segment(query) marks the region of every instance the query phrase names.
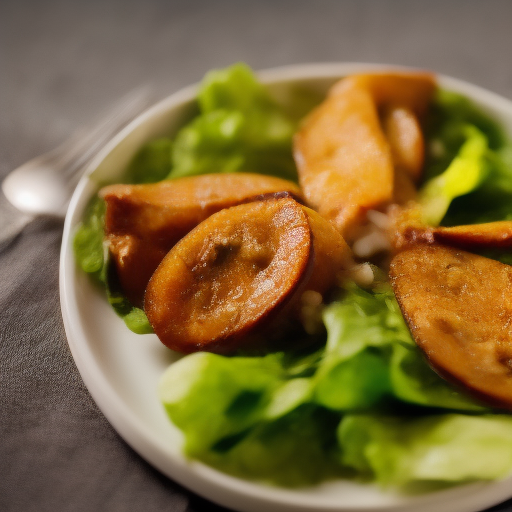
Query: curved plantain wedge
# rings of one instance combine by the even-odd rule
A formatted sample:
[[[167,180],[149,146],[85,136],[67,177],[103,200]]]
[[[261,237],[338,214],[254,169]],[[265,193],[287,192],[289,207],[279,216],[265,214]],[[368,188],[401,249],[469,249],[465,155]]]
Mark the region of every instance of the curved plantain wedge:
[[[499,221],[480,224],[449,227],[437,227],[432,230],[433,239],[438,242],[463,248],[474,249],[508,249],[512,248],[512,221]]]
[[[424,151],[423,136],[417,117],[423,115],[427,109],[435,88],[434,76],[426,73],[400,73],[390,74],[376,73],[346,77],[334,85],[325,101],[307,116],[294,139],[294,157],[298,168],[300,183],[309,204],[323,216],[334,224],[343,236],[351,241],[355,236],[367,210],[379,208],[393,201],[405,201],[415,194],[414,182],[419,176],[423,165]],[[395,179],[395,167],[401,175]]]
[[[401,71],[397,70],[396,72],[378,72],[352,75],[334,85],[334,89],[355,86],[368,90],[379,109],[386,105],[400,105],[413,112],[417,116],[421,118],[427,113],[430,101],[434,92],[436,85],[435,75],[429,72],[417,71]]]
[[[145,289],[152,274],[172,246],[193,228],[210,215],[224,208],[238,204],[256,196],[283,191],[298,197],[302,194],[296,184],[282,179],[250,173],[237,173],[235,174],[213,174],[182,178],[153,184],[135,185],[111,185],[103,188],[100,193],[106,202],[105,233],[124,293],[134,305],[141,306]]]
[[[418,118],[412,110],[403,106],[390,106],[386,108],[382,114],[382,124],[384,132],[391,149],[392,158],[395,169],[399,169],[404,172],[414,182],[418,181],[422,173],[425,151],[423,134],[421,126]]]
[[[416,212],[412,208],[408,210],[402,210],[396,215],[391,234],[395,247],[399,248],[411,243],[425,243],[430,244],[437,243],[474,251],[490,249],[512,250],[512,221],[501,221],[477,224],[448,227],[431,227],[423,225]]]
[[[328,222],[290,197],[273,197],[228,208],[211,216],[200,224],[173,247],[151,277],[145,294],[144,309],[155,332],[162,342],[171,349],[186,353],[203,350],[220,353],[228,353],[247,346],[254,334],[269,333],[277,317],[293,312],[304,290],[314,290],[321,293],[334,285],[337,272],[351,263],[350,252],[344,240]]]
[[[440,375],[459,385],[491,405],[512,410],[512,266],[457,249],[438,245],[417,244],[408,247],[393,258],[390,271],[391,280],[399,305],[417,344],[427,357],[431,365]]]

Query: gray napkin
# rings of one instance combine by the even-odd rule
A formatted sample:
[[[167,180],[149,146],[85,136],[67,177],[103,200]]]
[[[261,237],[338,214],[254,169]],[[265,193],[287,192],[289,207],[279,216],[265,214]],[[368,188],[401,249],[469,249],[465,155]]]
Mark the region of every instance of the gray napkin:
[[[0,407],[0,511],[122,511],[176,511],[223,510],[185,490],[155,470],[133,451],[117,434],[106,420],[88,393],[77,370],[68,347],[61,318],[58,290],[58,264],[63,222],[50,219],[37,219],[0,254]]]

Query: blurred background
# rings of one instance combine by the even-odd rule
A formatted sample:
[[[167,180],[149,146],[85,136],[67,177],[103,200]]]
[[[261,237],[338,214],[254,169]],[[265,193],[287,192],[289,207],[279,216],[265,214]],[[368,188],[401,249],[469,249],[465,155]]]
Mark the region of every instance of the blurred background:
[[[399,64],[428,69],[468,81],[512,99],[512,2],[508,0],[312,0],[86,0],[0,0],[0,179],[17,166],[62,142],[75,128],[88,123],[123,94],[142,84],[151,84],[158,99],[202,78],[206,70],[244,61],[257,70],[290,64],[317,62],[357,62]],[[8,266],[18,257],[14,249],[3,257],[0,273],[0,288],[21,294],[20,305],[30,300],[30,294],[42,293],[53,348],[30,334],[31,325],[24,320],[22,309],[11,313],[9,324],[0,327],[4,388],[1,398],[0,509],[12,511],[139,511],[224,511],[180,487],[149,466],[119,438],[96,407],[82,383],[67,348],[58,301],[58,253],[62,223],[43,219],[29,226],[17,242],[17,252],[35,236],[49,255],[45,261],[45,285],[18,287]],[[58,357],[58,363],[43,383],[36,369],[41,360]],[[15,353],[6,351],[6,340],[20,335],[30,345]],[[23,270],[41,272],[34,261]],[[12,299],[0,305],[3,311],[12,307]],[[17,314],[24,332],[13,326]],[[498,510],[512,510],[510,502]]]
[[[512,4],[509,0],[432,0],[428,1],[408,0],[209,0],[1,0],[2,98],[0,126],[2,174],[28,156],[49,148],[124,93],[143,83],[151,83],[162,97],[200,79],[207,70],[243,60],[256,69],[306,62],[370,62],[406,65],[430,69],[472,82],[512,98],[512,69],[510,65]]]

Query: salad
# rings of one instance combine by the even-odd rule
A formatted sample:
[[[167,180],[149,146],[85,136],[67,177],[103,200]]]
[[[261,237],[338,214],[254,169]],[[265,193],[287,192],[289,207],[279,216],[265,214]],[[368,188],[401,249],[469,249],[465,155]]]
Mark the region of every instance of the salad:
[[[511,297],[512,145],[498,124],[461,96],[437,88],[432,75],[405,77],[418,83],[419,92],[404,102],[396,76],[381,86],[373,75],[359,75],[339,83],[327,99],[301,96],[292,112],[277,105],[244,64],[207,74],[198,93],[199,113],[172,139],[160,138],[142,148],[127,170],[124,183],[108,185],[91,203],[73,241],[78,264],[106,290],[106,297],[131,330],[141,334],[155,332],[166,346],[187,354],[163,374],[158,394],[172,422],[185,433],[184,454],[231,474],[293,488],[336,478],[358,479],[405,489],[423,483],[443,485],[505,477],[512,472]],[[340,199],[329,175],[324,189],[310,177],[332,168],[356,143],[355,132],[369,138],[376,160],[363,167],[353,158],[354,169],[342,173],[341,183],[353,182],[341,204],[352,205],[341,212],[328,203]],[[484,293],[470,293],[470,310],[477,306],[478,321],[454,330],[449,322],[430,333],[429,313],[459,304],[445,288],[463,290],[489,282]],[[463,345],[480,327],[491,336],[491,344]],[[481,362],[498,352],[498,366],[494,358],[475,381],[472,354]],[[439,347],[439,331],[445,338],[442,347],[459,338],[447,358]],[[347,131],[332,123],[332,110],[338,108],[337,120],[351,120]],[[403,125],[412,136],[403,143]],[[355,100],[367,111],[352,110]],[[469,319],[463,307],[455,316]],[[363,125],[370,112],[379,114]],[[235,308],[244,299],[243,314]],[[356,179],[371,174],[374,181]],[[497,304],[497,313],[484,304]],[[180,208],[168,210],[169,201]]]

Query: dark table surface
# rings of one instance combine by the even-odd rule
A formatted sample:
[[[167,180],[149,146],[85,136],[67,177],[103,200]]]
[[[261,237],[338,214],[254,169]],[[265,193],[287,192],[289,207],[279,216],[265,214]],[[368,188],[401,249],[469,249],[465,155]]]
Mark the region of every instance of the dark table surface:
[[[207,70],[243,60],[256,69],[306,62],[363,62],[396,64],[427,68],[474,83],[512,99],[512,2],[508,0],[467,1],[357,0],[280,1],[70,0],[0,0],[0,178],[26,160],[52,148],[124,93],[143,83],[150,83],[161,97],[199,80]],[[219,511],[226,510],[190,492],[153,469],[119,437],[96,406],[82,382],[67,345],[59,307],[58,262],[63,221],[40,217],[25,228],[0,254],[0,511],[67,511]],[[511,501],[496,507],[496,511],[512,510]]]

